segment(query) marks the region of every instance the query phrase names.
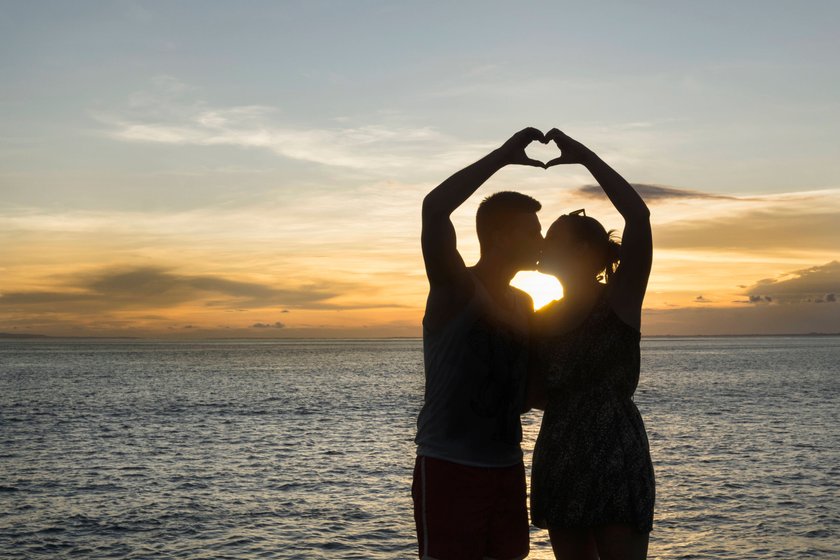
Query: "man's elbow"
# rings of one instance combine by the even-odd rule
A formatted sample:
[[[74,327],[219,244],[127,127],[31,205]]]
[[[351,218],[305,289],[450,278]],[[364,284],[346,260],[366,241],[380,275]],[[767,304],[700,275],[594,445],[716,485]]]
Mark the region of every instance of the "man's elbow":
[[[422,205],[422,214],[423,220],[433,220],[448,216],[450,212],[449,213],[439,199],[435,196],[435,192],[432,191],[424,197]]]

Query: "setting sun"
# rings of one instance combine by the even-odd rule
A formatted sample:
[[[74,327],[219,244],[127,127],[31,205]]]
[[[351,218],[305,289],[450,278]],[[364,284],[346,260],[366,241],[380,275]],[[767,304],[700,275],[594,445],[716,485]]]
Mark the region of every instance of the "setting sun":
[[[534,304],[534,310],[539,309],[546,305],[552,301],[562,298],[563,294],[563,289],[559,281],[553,276],[547,275],[533,271],[519,271],[511,282],[511,285],[526,292],[532,297]]]

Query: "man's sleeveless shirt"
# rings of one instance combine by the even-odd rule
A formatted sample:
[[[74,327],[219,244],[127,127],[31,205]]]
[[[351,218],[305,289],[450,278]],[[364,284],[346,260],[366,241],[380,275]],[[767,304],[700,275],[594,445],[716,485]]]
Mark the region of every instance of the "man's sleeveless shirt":
[[[522,460],[520,414],[524,401],[527,370],[527,326],[531,310],[518,303],[516,314],[503,310],[494,303],[480,281],[471,273],[475,288],[473,297],[461,311],[439,330],[431,331],[424,326],[423,341],[426,382],[424,404],[417,421],[418,430],[415,440],[418,446],[418,454],[468,465],[486,467],[502,467],[516,464]]]

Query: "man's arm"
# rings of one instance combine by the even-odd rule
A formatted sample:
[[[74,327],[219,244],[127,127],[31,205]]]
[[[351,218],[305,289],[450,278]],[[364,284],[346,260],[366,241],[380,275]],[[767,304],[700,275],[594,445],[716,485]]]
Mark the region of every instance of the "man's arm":
[[[526,157],[525,147],[534,141],[546,142],[544,134],[535,128],[526,128],[514,135],[501,147],[464,169],[454,174],[430,192],[423,201],[421,242],[426,271],[430,284],[430,296],[427,305],[426,323],[444,323],[445,317],[438,319],[439,309],[451,311],[460,309],[471,296],[471,283],[466,280],[466,265],[457,250],[455,230],[450,218],[451,214],[497,171],[508,164],[516,164],[544,167],[543,163]]]

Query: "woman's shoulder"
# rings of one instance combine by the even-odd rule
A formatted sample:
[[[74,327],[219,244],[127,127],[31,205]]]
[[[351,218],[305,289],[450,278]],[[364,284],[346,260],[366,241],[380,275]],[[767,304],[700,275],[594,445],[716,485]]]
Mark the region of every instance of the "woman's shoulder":
[[[562,312],[562,300],[554,300],[534,312],[532,316],[532,323],[534,330],[544,333],[549,326],[556,323],[561,316]]]
[[[640,332],[641,320],[641,312],[640,305],[635,302],[622,297],[620,293],[615,294],[613,290],[609,290],[604,300],[606,309],[612,317],[622,325],[638,333]]]
[[[640,285],[626,274],[626,270],[620,266],[607,285],[607,301],[615,316],[623,323],[636,332],[640,331],[642,307],[646,290],[646,282]]]

